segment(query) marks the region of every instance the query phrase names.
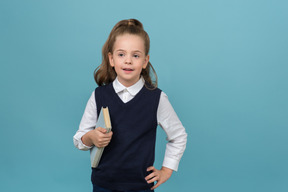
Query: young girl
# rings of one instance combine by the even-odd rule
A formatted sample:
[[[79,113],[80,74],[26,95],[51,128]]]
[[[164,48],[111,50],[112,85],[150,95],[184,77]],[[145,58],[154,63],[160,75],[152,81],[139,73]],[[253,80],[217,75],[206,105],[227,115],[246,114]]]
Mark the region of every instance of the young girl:
[[[177,171],[179,162],[182,156],[186,146],[187,135],[184,128],[181,123],[168,100],[167,95],[157,88],[157,76],[149,60],[149,54],[150,42],[148,34],[143,29],[142,23],[135,19],[121,20],[115,25],[102,49],[102,64],[95,70],[94,77],[96,82],[99,86],[92,94],[88,102],[80,124],[79,129],[73,138],[75,146],[81,150],[88,150],[94,145],[98,147],[106,147],[97,168],[92,168],[92,174],[91,178],[94,192],[131,191],[152,191],[160,185],[169,179],[173,171]],[[159,170],[153,167],[155,152],[156,128],[158,124],[166,131],[168,141],[162,168]],[[108,106],[110,114],[112,126],[112,132],[106,133],[106,129],[99,127],[95,128],[98,115],[102,106],[104,107]],[[152,71],[156,80],[151,79]],[[153,182],[157,182],[155,186]]]

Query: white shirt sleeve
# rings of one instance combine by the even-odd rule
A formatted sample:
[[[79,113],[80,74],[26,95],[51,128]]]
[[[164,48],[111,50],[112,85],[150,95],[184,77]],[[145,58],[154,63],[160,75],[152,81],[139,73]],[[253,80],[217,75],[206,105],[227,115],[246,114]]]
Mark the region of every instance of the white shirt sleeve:
[[[187,134],[182,124],[168,99],[168,96],[163,92],[162,91],[160,98],[157,114],[157,119],[158,123],[163,129],[166,133],[167,134],[167,138],[168,144],[167,142],[164,160],[162,165],[175,171],[179,170],[178,169],[179,163],[182,156],[186,147],[187,139]]]
[[[88,150],[93,147],[86,146],[85,143],[84,145],[81,139],[83,135],[84,135],[88,132],[94,129],[96,125],[97,119],[97,107],[95,99],[95,95],[94,90],[88,101],[83,115],[80,123],[78,131],[76,133],[73,138],[74,145],[79,149],[82,150]]]

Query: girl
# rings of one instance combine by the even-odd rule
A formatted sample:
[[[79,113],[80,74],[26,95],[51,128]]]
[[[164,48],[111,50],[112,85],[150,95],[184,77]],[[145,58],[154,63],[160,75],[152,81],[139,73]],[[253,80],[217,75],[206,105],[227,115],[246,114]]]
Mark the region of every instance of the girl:
[[[122,191],[152,191],[160,185],[169,179],[173,171],[177,171],[179,162],[182,156],[186,146],[187,135],[184,128],[181,123],[168,100],[167,95],[157,88],[157,77],[153,67],[149,61],[149,54],[150,42],[149,37],[143,28],[142,23],[135,19],[121,20],[115,25],[102,49],[102,64],[96,68],[94,75],[95,81],[100,86],[94,90],[88,102],[80,124],[79,129],[73,138],[75,146],[81,150],[88,150],[94,145],[98,147],[106,147],[97,168],[92,168],[92,174],[91,178],[94,192],[103,191],[103,192]],[[155,150],[156,130],[158,124],[166,131],[168,141],[162,168],[159,170],[153,167]],[[106,133],[106,130],[100,127],[95,128],[98,115],[102,106],[104,107],[108,106],[110,114],[113,132]],[[155,77],[155,81],[151,79],[152,71]],[[153,182],[157,182],[155,186]]]

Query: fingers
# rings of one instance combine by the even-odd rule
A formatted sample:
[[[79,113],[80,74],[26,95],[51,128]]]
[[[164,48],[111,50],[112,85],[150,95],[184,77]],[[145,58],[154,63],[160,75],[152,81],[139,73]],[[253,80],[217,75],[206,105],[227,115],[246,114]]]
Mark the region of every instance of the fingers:
[[[105,129],[101,127],[97,127],[94,131],[93,142],[94,145],[98,147],[106,147],[110,142],[113,134],[112,131],[108,133],[107,133],[106,129]]]
[[[98,142],[98,146],[101,147],[105,147],[110,143],[111,139],[111,137],[109,138],[99,138],[97,144]]]
[[[160,178],[159,176],[155,176],[150,179],[148,180],[147,181],[148,184],[156,182],[156,181],[159,182]]]
[[[160,171],[153,167],[150,167],[146,170],[149,171],[154,171],[146,177],[145,178],[148,184],[152,183],[157,182],[156,185],[155,185],[150,189],[153,190],[160,186],[163,182],[161,179],[161,176]]]
[[[153,190],[160,186],[163,182],[158,181],[157,184],[152,187],[151,190]]]
[[[145,180],[148,182],[146,183],[150,183],[149,184],[159,180],[159,175],[158,175],[154,172],[145,177]]]
[[[106,133],[99,132],[99,137],[104,138],[111,139],[113,134],[112,132]]]
[[[173,170],[168,168],[162,167],[161,170],[156,169],[156,168],[152,166],[147,168],[147,171],[153,171],[149,175],[145,177],[145,181],[146,180],[148,184],[155,182],[158,182],[150,189],[152,190],[156,189],[158,187],[162,184],[164,183],[171,177]]]
[[[112,132],[111,130],[108,134],[107,131],[105,128],[99,127],[97,128],[93,131],[97,132],[95,133],[99,135],[99,137],[104,138],[111,138],[113,133]]]
[[[107,132],[107,130],[106,129],[101,127],[96,127],[98,128],[94,129],[104,134],[108,133]]]
[[[153,171],[153,172],[157,169],[153,166],[151,166],[147,168],[148,173],[149,171]]]
[[[99,139],[99,140],[96,144],[97,147],[105,147],[110,143],[110,139]]]
[[[147,170],[148,171],[152,171],[152,173],[150,173],[147,177],[146,175],[145,179],[149,184],[154,182],[157,181],[159,182],[160,178],[160,174],[159,169],[158,171],[155,167],[151,166],[152,167],[148,167]]]

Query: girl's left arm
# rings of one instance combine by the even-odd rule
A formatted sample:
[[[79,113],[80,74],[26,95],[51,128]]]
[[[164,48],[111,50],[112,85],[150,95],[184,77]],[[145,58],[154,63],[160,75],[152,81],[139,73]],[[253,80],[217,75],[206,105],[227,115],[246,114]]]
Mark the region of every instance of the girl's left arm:
[[[168,142],[166,146],[165,157],[164,156],[163,166],[171,169],[177,172],[179,164],[180,160],[182,157],[186,147],[187,139],[187,134],[184,127],[178,117],[171,104],[168,99],[168,96],[163,92],[162,91],[160,99],[157,113],[157,117],[158,123],[166,133]]]
[[[187,134],[184,127],[178,117],[171,104],[168,99],[168,96],[162,91],[160,98],[157,114],[157,119],[158,123],[166,133],[168,142],[166,146],[165,156],[164,159],[161,170],[158,170],[153,167],[148,168],[152,173],[145,178],[149,183],[157,181],[157,184],[152,188],[154,189],[166,181],[171,177],[173,171],[177,171],[181,157],[182,157],[186,147],[187,139]]]

